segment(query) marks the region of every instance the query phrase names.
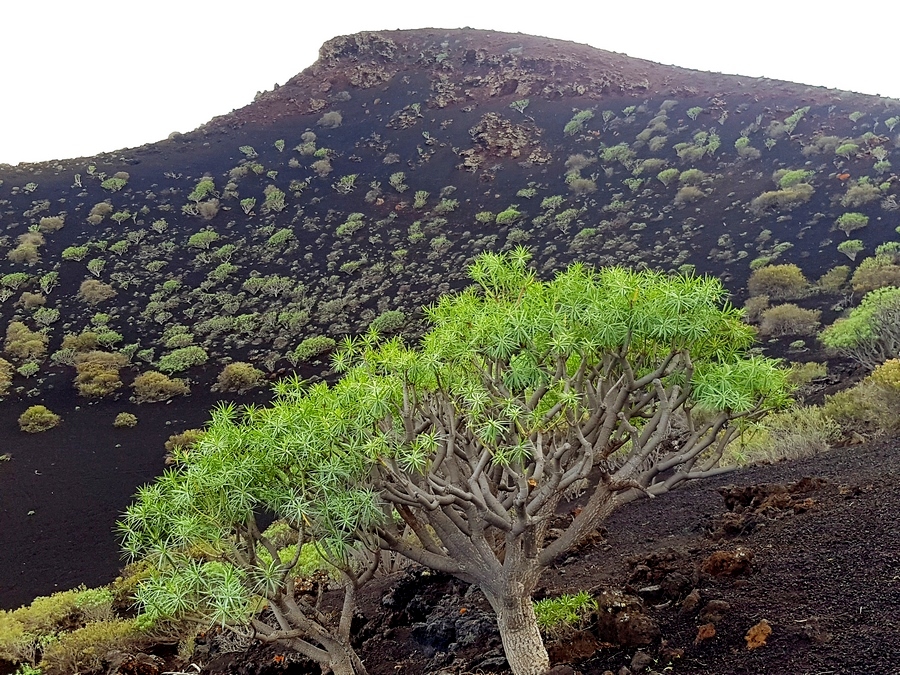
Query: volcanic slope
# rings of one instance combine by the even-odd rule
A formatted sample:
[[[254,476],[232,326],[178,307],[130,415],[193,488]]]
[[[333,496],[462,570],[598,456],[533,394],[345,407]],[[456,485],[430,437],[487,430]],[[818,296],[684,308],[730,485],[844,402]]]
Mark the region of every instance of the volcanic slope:
[[[545,38],[464,29],[363,33],[327,41],[314,65],[246,107],[155,144],[87,158],[0,167],[0,301],[7,359],[13,365],[12,384],[0,409],[0,425],[13,459],[0,467],[0,605],[14,605],[73,582],[101,583],[115,571],[118,555],[111,527],[133,489],[163,470],[161,440],[190,425],[223,394],[208,389],[228,361],[248,361],[270,380],[294,371],[311,378],[326,370],[328,341],[361,332],[374,322],[384,332],[419,332],[422,305],[465,283],[465,267],[478,252],[528,245],[543,276],[575,260],[717,274],[741,302],[751,267],[795,262],[812,282],[828,273],[830,282],[808,287],[799,304],[820,310],[826,324],[857,299],[847,281],[879,247],[896,257],[899,185],[895,173],[900,102],[802,85],[685,70]],[[134,379],[152,369],[191,380],[192,398],[172,395],[170,406],[126,401]],[[32,404],[46,404],[64,417],[62,426],[23,441],[15,419]],[[114,377],[80,388],[97,399],[79,398],[72,387],[83,352],[101,352]],[[814,338],[789,336],[772,343],[774,350],[798,349],[804,360],[820,358]],[[140,427],[113,430],[112,419],[125,410],[138,416]],[[54,569],[60,559],[70,561],[64,576]]]

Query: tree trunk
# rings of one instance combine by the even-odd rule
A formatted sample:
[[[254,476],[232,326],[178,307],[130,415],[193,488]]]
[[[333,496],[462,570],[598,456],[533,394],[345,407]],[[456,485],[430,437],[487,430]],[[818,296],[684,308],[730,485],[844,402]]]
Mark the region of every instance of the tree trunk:
[[[530,593],[515,594],[509,593],[500,597],[484,592],[497,614],[498,626],[507,660],[514,675],[546,675],[549,669],[549,658],[539,631]]]
[[[349,646],[345,646],[337,642],[330,642],[324,645],[328,652],[329,658],[328,665],[322,664],[324,673],[330,672],[336,675],[367,675],[367,672],[361,661]]]

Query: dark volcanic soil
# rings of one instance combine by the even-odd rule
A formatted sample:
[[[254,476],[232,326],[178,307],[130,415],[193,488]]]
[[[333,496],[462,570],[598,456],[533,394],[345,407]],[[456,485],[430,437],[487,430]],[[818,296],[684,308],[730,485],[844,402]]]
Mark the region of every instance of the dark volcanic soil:
[[[654,500],[645,500],[623,507],[606,524],[606,536],[546,573],[538,596],[611,588],[643,596],[646,613],[659,624],[660,637],[640,650],[649,656],[646,672],[736,675],[764,673],[800,675],[849,673],[900,674],[900,618],[900,531],[896,526],[900,497],[897,442],[841,448],[806,460],[747,469],[717,479],[694,484]],[[361,606],[367,620],[361,631],[361,651],[371,675],[392,675],[401,670],[408,673],[507,673],[490,613],[481,594],[451,579],[419,571],[380,580],[367,589]],[[593,627],[583,634],[549,646],[555,664],[567,663],[585,675],[630,668],[638,647],[612,646],[598,649]],[[246,652],[199,658],[209,674],[316,672],[275,648],[252,648]],[[715,552],[741,550],[752,560],[749,566],[731,572],[704,564]],[[772,629],[765,645],[749,650],[744,635],[764,619]],[[748,508],[729,510],[720,490],[732,485],[731,500],[742,495],[757,497]],[[697,640],[700,625],[714,624],[715,637]]]

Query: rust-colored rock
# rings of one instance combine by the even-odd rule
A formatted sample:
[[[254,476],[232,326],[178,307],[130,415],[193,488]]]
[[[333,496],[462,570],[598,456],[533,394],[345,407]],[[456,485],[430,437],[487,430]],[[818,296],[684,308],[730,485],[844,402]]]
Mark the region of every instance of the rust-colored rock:
[[[713,623],[709,623],[699,626],[698,629],[697,634],[693,643],[696,645],[702,642],[713,638],[716,634],[716,630]]]
[[[732,551],[718,551],[709,556],[702,564],[701,568],[703,572],[715,577],[735,576],[749,574],[754,554],[752,550],[743,547],[739,547]]]
[[[772,633],[772,629],[769,623],[764,619],[752,627],[751,627],[745,636],[748,650],[755,649],[766,645],[767,640]]]

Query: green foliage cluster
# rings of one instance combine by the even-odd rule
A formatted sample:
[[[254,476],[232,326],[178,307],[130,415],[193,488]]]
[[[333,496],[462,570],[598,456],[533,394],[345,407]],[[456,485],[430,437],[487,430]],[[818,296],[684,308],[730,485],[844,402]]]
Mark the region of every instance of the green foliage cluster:
[[[865,227],[868,223],[869,217],[863,214],[855,212],[849,212],[841,215],[836,222],[836,227],[849,236],[852,231]]]
[[[858,306],[854,308],[846,318],[839,319],[820,333],[820,339],[825,346],[835,350],[873,369],[888,360],[900,357],[900,287],[883,287],[867,293]]]
[[[265,381],[263,372],[246,362],[236,362],[226,365],[220,373],[214,388],[220,391],[237,393],[242,394],[263,385]]]
[[[42,405],[33,405],[26,409],[18,419],[18,422],[20,430],[27,433],[38,433],[46,431],[55,427],[61,422],[61,417]]]
[[[747,427],[741,437],[731,448],[729,454],[729,461],[739,465],[762,462],[769,463],[788,459],[789,460],[813,456],[828,449],[841,435],[841,427],[826,409],[815,406],[797,406],[786,410],[777,412],[754,424]]]
[[[204,348],[195,345],[176,349],[160,358],[156,368],[165,373],[171,373],[183,371],[195,366],[204,365],[208,360],[208,354]]]
[[[294,356],[299,361],[306,361],[318,356],[335,348],[336,343],[333,339],[326,336],[314,336],[303,340],[294,350]]]
[[[811,199],[815,191],[812,185],[801,181],[788,188],[774,191],[766,191],[751,201],[750,207],[753,212],[760,214],[770,210],[790,210],[806,203]]]
[[[117,414],[112,425],[116,428],[130,428],[136,426],[138,423],[138,419],[134,414],[126,412],[122,412]]]
[[[827,397],[823,408],[824,413],[836,421],[847,434],[895,434],[900,428],[900,359],[895,358],[888,360],[876,367],[872,374],[856,385]]]
[[[31,360],[37,362],[42,361],[46,354],[49,337],[41,332],[33,331],[20,321],[11,321],[7,328],[4,346],[6,353],[15,359],[21,361]]]
[[[523,215],[523,213],[519,211],[515,205],[514,205],[497,214],[495,220],[496,224],[503,226],[512,224],[518,221]]]
[[[810,284],[799,267],[793,264],[781,264],[779,265],[768,265],[753,271],[748,282],[748,288],[751,296],[766,295],[771,298],[786,299],[796,298],[805,294]]]
[[[135,399],[138,403],[166,401],[176,396],[185,395],[190,392],[188,385],[184,380],[171,378],[164,374],[156,371],[148,371],[137,376],[132,383]]]
[[[778,337],[788,335],[812,335],[818,330],[820,323],[821,311],[802,308],[792,303],[786,303],[766,309],[762,314],[761,323],[759,330],[761,335]]]
[[[592,110],[582,110],[575,113],[571,119],[566,124],[563,131],[565,135],[570,136],[576,135],[582,131],[586,122],[592,119],[595,115]]]
[[[534,610],[539,628],[546,637],[558,639],[562,638],[585,625],[592,613],[597,611],[597,602],[586,590],[573,595],[567,594],[552,598],[548,598],[534,602]]]

